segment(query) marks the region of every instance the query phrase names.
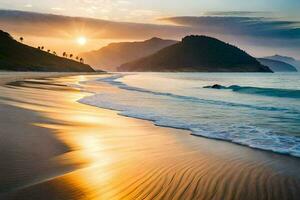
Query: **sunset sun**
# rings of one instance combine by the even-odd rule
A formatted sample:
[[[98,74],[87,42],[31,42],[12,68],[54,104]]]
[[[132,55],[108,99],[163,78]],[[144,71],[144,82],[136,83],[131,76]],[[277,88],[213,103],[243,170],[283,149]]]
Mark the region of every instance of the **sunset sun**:
[[[87,40],[86,37],[82,36],[78,37],[76,40],[77,44],[82,45],[82,46],[86,44]]]

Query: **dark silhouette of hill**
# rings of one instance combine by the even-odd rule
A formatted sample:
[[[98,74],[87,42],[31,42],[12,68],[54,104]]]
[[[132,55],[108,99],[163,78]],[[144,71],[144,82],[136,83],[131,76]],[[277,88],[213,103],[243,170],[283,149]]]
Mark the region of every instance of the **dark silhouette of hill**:
[[[296,60],[295,58],[286,56],[278,55],[275,55],[266,57],[263,58],[270,59],[280,61],[287,63],[291,65],[292,65],[298,69],[299,72],[300,70],[300,60]]]
[[[112,43],[98,50],[84,53],[80,54],[80,56],[85,58],[85,61],[94,67],[94,68],[107,70],[110,71],[115,71],[120,65],[128,62],[134,60],[150,55],[163,48],[169,46],[178,42],[173,40],[166,40],[154,37],[154,38],[145,41],[139,42],[128,42]]]
[[[257,60],[262,64],[269,67],[272,71],[277,72],[297,72],[297,70],[294,66],[284,62],[270,59],[262,58],[258,58]]]
[[[0,70],[25,71],[41,71],[64,72],[90,72],[94,71],[90,66],[70,59],[63,58],[41,50],[36,48],[31,47],[21,43],[13,39],[9,34],[5,32],[0,30]]]
[[[262,65],[254,58],[245,52],[236,47],[211,37],[203,36],[188,36],[183,38],[181,42],[165,48],[149,56],[124,64],[119,69],[119,71],[172,71],[177,72],[181,71],[196,72],[273,72],[267,67]]]
[[[297,61],[292,57],[284,56],[276,54],[276,55],[264,57],[265,58],[269,59],[276,60],[288,63],[295,61]]]

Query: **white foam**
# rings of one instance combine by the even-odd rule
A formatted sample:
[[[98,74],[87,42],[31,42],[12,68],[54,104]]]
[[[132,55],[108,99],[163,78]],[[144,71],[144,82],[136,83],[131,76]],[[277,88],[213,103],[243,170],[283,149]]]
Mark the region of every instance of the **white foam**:
[[[115,79],[123,77],[119,75],[116,77],[111,77],[97,80],[104,81],[122,89],[123,93],[114,93],[106,92],[83,98],[79,102],[90,105],[108,109],[119,110],[121,115],[142,119],[153,121],[157,125],[189,130],[196,136],[200,136],[214,139],[223,140],[247,146],[253,148],[265,150],[300,157],[300,137],[295,135],[288,134],[278,130],[270,124],[265,125],[260,122],[266,123],[279,114],[284,114],[289,117],[296,117],[294,120],[300,120],[296,116],[300,116],[296,111],[291,112],[282,108],[270,109],[258,109],[253,106],[237,106],[231,103],[219,103],[223,101],[212,101],[204,100],[200,101],[194,98],[184,97],[168,93],[162,93],[151,91],[141,88],[131,87]],[[255,119],[261,117],[261,121]]]

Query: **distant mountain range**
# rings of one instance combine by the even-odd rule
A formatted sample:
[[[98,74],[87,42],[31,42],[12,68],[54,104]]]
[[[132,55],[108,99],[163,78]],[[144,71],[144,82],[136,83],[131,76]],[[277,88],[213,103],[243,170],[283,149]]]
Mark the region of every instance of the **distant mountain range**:
[[[103,69],[109,71],[116,71],[119,66],[125,63],[150,55],[165,47],[169,46],[178,42],[173,40],[166,40],[154,37],[148,40],[139,42],[130,42],[112,43],[96,51],[86,52],[79,55],[84,58],[86,62],[98,69]]]
[[[274,60],[266,58],[257,58],[258,61],[262,64],[269,67],[272,71],[277,72],[297,72],[298,70],[292,65],[285,62],[279,61],[278,60]]]
[[[263,58],[270,59],[278,61],[284,62],[293,66],[297,68],[298,71],[300,71],[300,60],[297,60],[291,57],[279,55],[275,55],[266,57]]]
[[[164,48],[153,54],[121,65],[118,69],[120,71],[155,71],[162,72],[160,71],[177,72],[272,72],[269,68],[261,64],[253,57],[248,54],[244,51],[236,47],[211,37],[203,36],[187,36],[180,42]]]
[[[90,72],[94,71],[90,66],[73,60],[57,56],[52,54],[30,46],[21,43],[15,40],[7,33],[1,30],[0,31],[0,70],[25,71],[43,71],[66,72]]]

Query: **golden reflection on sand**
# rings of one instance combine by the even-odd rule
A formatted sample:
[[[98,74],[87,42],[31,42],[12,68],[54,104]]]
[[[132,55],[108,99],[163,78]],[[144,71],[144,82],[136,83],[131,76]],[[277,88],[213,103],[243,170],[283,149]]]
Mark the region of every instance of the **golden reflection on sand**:
[[[21,190],[16,191],[16,199],[29,195],[46,199],[225,199],[295,199],[299,192],[292,189],[300,186],[299,179],[295,179],[290,175],[281,175],[274,173],[272,166],[273,159],[267,154],[261,153],[236,145],[190,136],[188,132],[166,128],[157,127],[148,122],[119,116],[116,112],[84,105],[76,101],[89,94],[66,86],[59,86],[50,84],[75,84],[91,79],[86,76],[74,76],[72,77],[43,80],[49,84],[29,83],[24,82],[21,86],[11,86],[15,89],[9,88],[3,89],[3,93],[7,98],[4,103],[38,112],[46,120],[42,122],[32,122],[37,126],[49,129],[62,141],[70,147],[70,151],[55,157],[54,160],[62,164],[74,164],[77,169]],[[118,89],[103,85],[88,85],[84,87],[118,90]],[[45,190],[52,194],[48,196],[40,194]],[[293,186],[288,190],[284,189],[289,186]]]

